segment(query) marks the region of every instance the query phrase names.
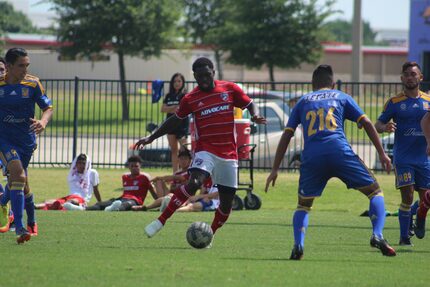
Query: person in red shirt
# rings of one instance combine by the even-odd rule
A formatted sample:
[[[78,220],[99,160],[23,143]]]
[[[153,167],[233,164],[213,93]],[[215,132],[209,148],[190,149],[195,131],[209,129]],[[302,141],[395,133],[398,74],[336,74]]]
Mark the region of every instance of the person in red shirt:
[[[130,173],[122,176],[123,187],[124,189],[123,194],[118,198],[113,198],[109,200],[96,203],[95,205],[87,207],[86,210],[94,211],[94,210],[117,211],[131,211],[132,206],[143,205],[148,192],[149,191],[154,199],[158,198],[155,191],[150,181],[150,176],[147,174],[140,171],[142,161],[140,157],[136,156],[131,156],[127,162]]]
[[[187,183],[176,189],[172,198],[162,214],[145,228],[145,232],[148,237],[154,236],[165,224],[168,219],[189,197],[194,195],[207,177],[211,176],[213,183],[218,185],[220,204],[216,211],[211,227],[214,232],[226,222],[231,211],[233,199],[238,185],[237,180],[238,165],[237,144],[235,136],[234,115],[234,108],[248,109],[253,121],[259,124],[265,124],[267,119],[258,115],[256,106],[240,87],[231,82],[214,80],[215,73],[213,63],[208,59],[203,57],[197,59],[193,64],[192,68],[198,85],[189,93],[183,97],[178,108],[173,116],[169,117],[154,133],[137,141],[135,147],[137,149],[142,148],[159,137],[176,129],[184,118],[191,114],[194,118],[194,124],[196,139],[193,161],[189,169],[190,177]]]

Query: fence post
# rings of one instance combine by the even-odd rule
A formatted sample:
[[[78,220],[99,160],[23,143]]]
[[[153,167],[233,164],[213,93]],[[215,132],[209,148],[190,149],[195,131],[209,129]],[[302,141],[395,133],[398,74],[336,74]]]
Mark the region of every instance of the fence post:
[[[76,157],[77,153],[77,149],[78,129],[78,110],[79,104],[78,106],[79,92],[79,77],[75,76],[74,83],[74,106],[73,125],[73,155],[72,160]]]
[[[340,79],[336,82],[337,86],[337,90],[341,90],[342,86],[342,82]]]

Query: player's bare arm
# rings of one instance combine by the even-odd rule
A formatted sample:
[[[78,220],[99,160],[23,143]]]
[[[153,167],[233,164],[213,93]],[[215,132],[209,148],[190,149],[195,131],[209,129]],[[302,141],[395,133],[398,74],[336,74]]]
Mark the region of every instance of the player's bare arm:
[[[266,124],[266,119],[258,114],[257,110],[258,110],[256,105],[252,102],[251,102],[248,106],[247,108],[251,115],[251,121],[256,123],[259,124]]]
[[[389,123],[385,124],[382,122],[378,120],[375,124],[375,127],[378,133],[388,132],[389,133],[395,132],[396,128],[396,123],[392,122],[387,122]]]
[[[294,136],[294,132],[288,129],[286,129],[283,134],[278,144],[273,165],[271,172],[267,178],[266,181],[265,191],[267,194],[267,192],[269,188],[270,184],[275,185],[278,174],[278,171],[292,137]]]
[[[175,115],[177,114],[174,114],[163,122],[160,127],[155,130],[150,136],[142,138],[136,142],[134,149],[139,149],[144,147],[145,145],[149,144],[156,139],[162,136],[175,129],[181,124],[182,120]]]
[[[52,117],[53,113],[53,109],[51,108],[47,108],[49,109],[44,110],[42,114],[42,116],[40,120],[38,120],[34,118],[30,118],[31,123],[30,128],[31,131],[36,133],[38,135],[42,133],[45,129],[48,123]]]
[[[382,165],[387,172],[388,173],[390,173],[391,169],[391,161],[389,157],[386,154],[383,148],[379,137],[377,131],[374,126],[371,122],[367,117],[363,117],[360,121],[361,126],[362,125],[366,132],[370,140],[371,140],[377,151]]]
[[[423,133],[426,139],[427,144],[427,148],[426,149],[427,155],[430,155],[430,112],[427,112],[422,119],[421,122],[420,122]]]

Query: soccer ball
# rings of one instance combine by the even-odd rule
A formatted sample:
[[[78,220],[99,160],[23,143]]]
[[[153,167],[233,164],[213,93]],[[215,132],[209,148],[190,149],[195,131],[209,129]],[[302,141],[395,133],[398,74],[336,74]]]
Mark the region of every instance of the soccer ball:
[[[195,222],[191,224],[186,233],[186,237],[189,244],[193,247],[199,249],[206,248],[212,242],[213,234],[211,227],[206,223],[204,222]]]

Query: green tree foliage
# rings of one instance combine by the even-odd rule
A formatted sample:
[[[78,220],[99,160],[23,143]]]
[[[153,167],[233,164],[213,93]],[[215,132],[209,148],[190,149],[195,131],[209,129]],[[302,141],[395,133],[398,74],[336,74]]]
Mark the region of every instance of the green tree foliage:
[[[221,59],[223,52],[218,44],[221,33],[226,21],[228,13],[228,1],[224,0],[184,0],[185,21],[184,25],[187,39],[190,38],[194,44],[201,44],[210,46],[214,52],[216,61],[218,76],[221,80],[223,78],[223,74],[221,64]]]
[[[123,120],[129,120],[129,113],[125,80],[126,79],[124,61],[124,55],[137,56],[145,58],[161,55],[162,49],[170,45],[174,38],[174,26],[180,15],[181,10],[180,3],[174,0],[94,0],[90,1],[84,0],[50,0],[54,5],[54,9],[59,15],[58,37],[61,42],[67,43],[62,49],[62,53],[69,55],[85,55],[89,56],[107,49],[112,49],[119,57],[119,70],[121,85]]]
[[[17,11],[15,11],[13,7],[10,3],[2,1],[0,4],[0,32],[7,33],[34,33],[39,31],[34,27],[32,23],[24,13]]]
[[[342,20],[338,19],[340,20],[331,21],[324,24],[323,29],[327,30],[328,34],[330,35],[326,40],[333,40],[339,42],[351,44],[352,42],[352,22],[350,21]],[[377,34],[371,27],[369,22],[363,20],[363,45],[375,45],[382,44],[375,41],[375,38]]]
[[[319,59],[321,52],[321,47],[319,35],[323,21],[331,12],[332,1],[326,1],[325,5],[320,7],[316,4],[316,0],[305,1],[299,0],[237,0],[231,1],[229,9],[231,13],[222,33],[221,44],[222,48],[230,52],[229,60],[231,63],[245,65],[252,68],[259,68],[264,65],[268,67],[271,81],[275,82],[274,67],[289,68],[298,67],[302,62],[313,63]]]

